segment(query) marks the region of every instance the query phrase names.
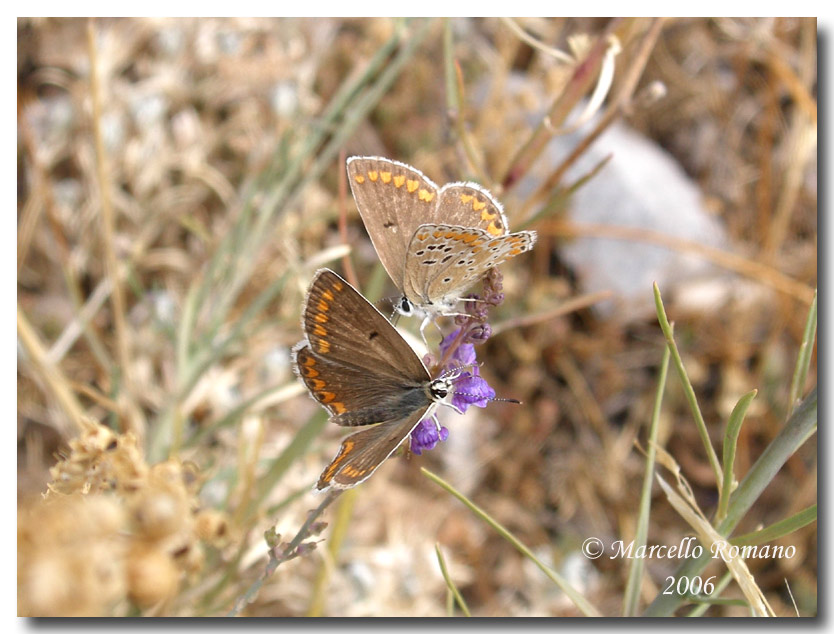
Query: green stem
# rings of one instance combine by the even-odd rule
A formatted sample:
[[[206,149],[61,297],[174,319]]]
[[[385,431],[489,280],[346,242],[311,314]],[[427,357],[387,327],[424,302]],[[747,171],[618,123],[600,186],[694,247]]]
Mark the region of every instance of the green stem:
[[[433,481],[459,500],[483,520],[491,526],[525,556],[535,563],[571,600],[580,611],[587,616],[601,616],[598,610],[580,594],[560,575],[545,564],[528,548],[509,531],[461,493],[440,477],[424,468],[420,468],[422,472]]]
[[[817,292],[815,289],[813,300],[807,317],[802,340],[800,346],[796,364],[789,391],[788,410],[790,412],[801,395],[807,376],[811,361],[813,349],[813,343],[815,338],[817,325]]]
[[[653,287],[658,319],[670,350],[692,413],[696,423],[696,427],[700,436],[715,477],[716,486],[720,486],[723,480],[723,473],[715,451],[712,445],[706,425],[700,410],[694,390],[685,369],[679,352],[673,337],[672,328],[667,318],[658,286],[654,282]]]
[[[721,521],[716,529],[721,536],[728,537],[785,463],[816,430],[817,422],[817,388],[811,392],[794,411],[782,430],[768,446],[730,497],[727,517]],[[671,616],[685,598],[680,595],[659,594],[643,613],[644,616]],[[687,560],[674,573],[675,578],[696,576],[712,559],[712,553],[705,551],[701,557]]]
[[[731,413],[725,435],[723,446],[723,461],[724,476],[719,498],[718,509],[716,515],[716,521],[721,521],[726,515],[734,479],[734,462],[736,451],[737,441],[745,414],[750,404],[757,393],[755,389],[742,397],[738,402]]]
[[[817,517],[817,505],[815,504],[791,516],[762,529],[738,536],[730,540],[731,544],[740,546],[749,545],[758,545],[770,542],[790,534],[812,522],[816,521]]]
[[[651,492],[654,479],[654,470],[656,455],[656,446],[663,394],[665,389],[670,357],[670,351],[668,345],[664,347],[649,434],[644,479],[641,496],[637,528],[634,540],[638,549],[647,543],[648,524],[651,505]],[[623,615],[628,617],[636,614],[640,591],[640,586],[644,568],[644,558],[637,557],[630,560],[629,574],[624,595]]]
[[[441,572],[446,584],[459,606],[461,610],[467,617],[471,617],[471,614],[466,603],[449,575],[445,561],[441,550],[439,544],[435,543],[435,548]]]

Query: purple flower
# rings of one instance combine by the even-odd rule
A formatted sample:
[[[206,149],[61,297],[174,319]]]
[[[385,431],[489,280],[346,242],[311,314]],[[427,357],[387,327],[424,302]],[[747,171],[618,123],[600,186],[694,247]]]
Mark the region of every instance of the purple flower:
[[[443,360],[442,374],[453,376],[451,405],[464,413],[472,405],[483,408],[495,397],[495,391],[480,374],[474,344],[482,344],[491,336],[491,328],[486,322],[489,307],[501,304],[504,299],[501,274],[495,269],[491,269],[484,281],[484,297],[472,296],[464,303],[467,314],[456,316],[455,321],[459,327],[443,338],[436,357]],[[412,452],[419,455],[424,451],[433,449],[439,441],[445,441],[450,433],[447,428],[439,426],[434,416],[419,422],[410,435],[410,444]],[[435,355],[428,354],[423,360],[427,366],[435,366]]]
[[[477,360],[473,344],[469,343],[461,343],[453,352],[448,362],[447,366],[452,368],[475,364]],[[458,328],[445,337],[439,346],[440,357],[444,356],[452,344],[457,338],[461,329]]]
[[[452,400],[452,404],[459,408],[464,413],[468,407],[473,405],[479,407],[484,408],[490,400],[494,399],[496,395],[494,389],[490,387],[486,380],[479,376],[478,371],[478,367],[474,365],[473,372],[463,372],[454,383],[454,394]]]
[[[463,412],[470,406],[486,407],[487,402],[495,397],[495,392],[480,375],[474,345],[470,343],[461,343],[453,352],[446,365],[444,371],[453,371],[459,368],[469,367],[468,369],[460,374],[453,384],[454,394],[452,400],[452,404]],[[459,335],[460,329],[457,329],[445,337],[440,345],[440,354],[444,355]],[[487,324],[482,325],[488,328]]]
[[[433,417],[420,421],[416,427],[412,430],[410,442],[411,450],[414,454],[419,455],[424,451],[433,449],[439,441],[444,441],[448,438],[449,432],[447,428],[443,427],[438,427]]]

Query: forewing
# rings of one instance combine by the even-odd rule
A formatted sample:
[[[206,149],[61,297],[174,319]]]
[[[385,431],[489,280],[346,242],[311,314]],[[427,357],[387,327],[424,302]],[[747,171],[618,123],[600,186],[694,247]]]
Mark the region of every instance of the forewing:
[[[345,438],[336,457],[322,473],[316,486],[319,491],[329,488],[342,489],[349,488],[367,479],[396,449],[406,438],[428,411],[427,406],[402,419],[394,420],[354,433]]]
[[[431,402],[422,384],[405,385],[402,379],[388,373],[372,372],[336,362],[326,356],[315,355],[305,339],[293,349],[293,359],[296,372],[305,384],[313,398],[331,414],[331,422],[344,426],[359,426],[383,422],[426,406]]]
[[[442,187],[440,191],[436,217],[430,220],[425,220],[425,224],[439,224],[456,225],[481,229],[487,232],[490,237],[496,237],[507,233],[507,222],[501,204],[485,189],[474,183],[451,183]]]
[[[412,167],[402,163],[379,157],[349,157],[347,161],[348,180],[361,217],[382,264],[398,288],[402,288],[406,249],[413,233],[419,225],[428,222],[437,222],[436,215],[438,192],[437,186],[420,172]]]
[[[379,311],[348,283],[332,271],[323,268],[315,276],[307,296],[302,316],[302,326],[313,354],[334,364],[357,370],[367,376],[389,377],[407,384],[422,383],[431,380],[428,372],[420,359],[405,340]]]

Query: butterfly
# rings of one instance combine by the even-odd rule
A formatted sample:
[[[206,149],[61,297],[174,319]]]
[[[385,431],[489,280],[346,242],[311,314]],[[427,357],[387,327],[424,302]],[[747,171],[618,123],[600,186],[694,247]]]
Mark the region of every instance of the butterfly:
[[[440,188],[418,170],[406,164],[384,158],[355,156],[347,159],[348,180],[361,217],[383,266],[403,295],[396,304],[397,313],[409,315],[419,312],[425,315],[421,330],[438,315],[455,315],[454,308],[469,287],[481,279],[490,269],[515,256],[532,249],[537,238],[534,231],[508,232],[506,219],[501,206],[488,191],[474,183],[449,183]]]
[[[332,423],[349,427],[373,425],[345,437],[337,455],[322,473],[316,485],[317,490],[349,488],[365,480],[395,451],[421,420],[431,415],[437,404],[452,405],[443,400],[453,394],[453,382],[459,374],[454,372],[432,379],[426,367],[408,343],[387,319],[351,285],[331,270],[323,269],[316,272],[305,299],[301,322],[305,337],[293,350],[294,368],[313,398],[328,411]]]

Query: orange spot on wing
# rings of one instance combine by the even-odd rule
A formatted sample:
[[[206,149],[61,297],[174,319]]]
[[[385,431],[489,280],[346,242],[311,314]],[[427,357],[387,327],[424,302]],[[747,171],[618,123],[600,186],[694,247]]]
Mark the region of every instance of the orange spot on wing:
[[[473,209],[476,211],[480,211],[486,207],[486,203],[485,202],[477,201],[477,200],[473,202]]]
[[[322,313],[318,313],[313,316],[314,320],[319,323],[326,323],[329,321],[329,317],[326,315]]]
[[[327,300],[332,301],[336,298],[335,297],[330,290],[324,290],[322,293],[322,297],[326,299]]]
[[[484,209],[481,214],[481,220],[492,220],[495,218],[497,214],[495,213],[490,214],[487,210]],[[485,207],[485,204],[482,204],[482,208]]]
[[[378,180],[379,174],[377,171],[369,171],[368,173],[368,177],[372,182],[376,182]]]
[[[324,339],[318,339],[317,342],[319,346],[319,352],[325,354],[329,353],[330,349],[330,342]]]
[[[419,186],[419,182],[415,180],[407,180],[406,182],[406,186],[409,193],[413,193]]]
[[[366,473],[369,469],[359,469],[353,466],[348,465],[341,471],[346,475],[351,478],[356,478],[360,477]]]
[[[318,488],[322,488],[328,484],[334,475],[339,469],[341,465],[348,457],[352,451],[355,444],[352,440],[346,439],[343,443],[337,456],[325,470],[320,477],[318,485]]]
[[[398,175],[393,178],[393,180],[395,187],[399,188],[404,184],[405,180],[405,176],[402,175]]]
[[[320,300],[317,305],[317,309],[321,312],[325,312],[329,310],[329,304],[323,300]]]
[[[355,177],[355,181],[359,184],[363,184],[365,181],[365,177],[359,174],[358,173]]]
[[[380,172],[380,177],[383,183],[387,184],[391,182],[392,176],[391,172]]]
[[[418,197],[421,201],[430,202],[434,198],[435,194],[424,189],[420,189],[418,193]]]
[[[316,324],[313,329],[313,334],[324,337],[327,336],[327,330],[325,329],[320,325]]]
[[[314,390],[321,390],[326,386],[326,382],[323,380],[317,379],[313,377],[308,377],[311,379],[310,382]]]
[[[502,234],[502,230],[495,225],[495,222],[491,222],[487,229],[487,231],[490,233],[497,236]]]
[[[306,378],[310,378],[312,379],[319,376],[319,372],[310,366],[301,368],[302,373]]]
[[[338,292],[343,290],[344,286],[341,282],[337,281],[336,280],[333,284],[332,288],[336,291]]]
[[[336,411],[337,414],[341,414],[345,412],[346,408],[343,403],[339,402],[333,402],[329,405]]]
[[[466,205],[467,204],[468,204],[472,201],[474,197],[472,195],[462,194],[461,193],[460,198],[461,202]]]

